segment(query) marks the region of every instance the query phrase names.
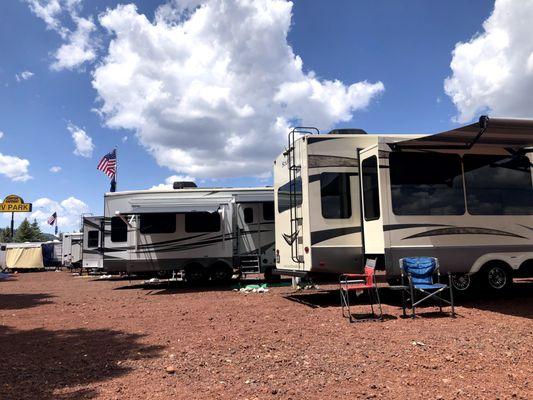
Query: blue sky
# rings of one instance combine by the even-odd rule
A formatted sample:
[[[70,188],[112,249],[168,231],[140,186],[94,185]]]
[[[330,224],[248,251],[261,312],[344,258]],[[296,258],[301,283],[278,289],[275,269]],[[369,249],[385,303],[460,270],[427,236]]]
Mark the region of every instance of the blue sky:
[[[95,168],[101,156],[117,146],[119,157],[118,190],[141,189],[164,183],[172,175],[192,176],[202,185],[260,185],[272,183],[268,171],[277,147],[281,151],[280,132],[266,127],[276,116],[276,111],[262,112],[276,98],[284,118],[313,124],[311,111],[326,108],[340,95],[344,109],[318,113],[316,124],[325,130],[334,127],[360,127],[370,132],[422,133],[446,130],[486,110],[506,110],[505,106],[488,100],[481,94],[471,102],[460,102],[475,91],[461,92],[485,77],[473,76],[466,66],[476,62],[452,52],[458,42],[469,42],[489,58],[499,56],[487,43],[492,37],[482,24],[494,13],[494,2],[484,0],[416,1],[295,1],[291,11],[283,4],[271,13],[274,23],[257,32],[257,39],[268,48],[236,50],[246,45],[256,32],[210,29],[208,24],[184,46],[187,35],[173,41],[172,26],[183,24],[198,11],[199,1],[135,1],[136,9],[117,9],[117,1],[98,1],[66,0],[2,1],[0,17],[0,132],[0,154],[27,160],[28,179],[0,174],[0,198],[12,193],[21,195],[26,201],[42,200],[37,204],[42,213],[34,215],[42,222],[46,214],[59,207],[66,217],[61,222],[65,230],[76,228],[78,212],[102,213],[103,193],[109,188],[108,179]],[[189,71],[182,62],[173,66],[171,46],[190,55],[185,61],[196,60],[195,52],[210,42],[220,34],[219,48],[207,57],[228,60],[238,72],[237,79],[226,71],[220,77],[212,72]],[[254,59],[271,66],[258,74],[260,78],[276,71],[278,48],[280,69],[292,77],[286,91],[270,96],[264,87],[242,84],[251,69],[257,69]],[[115,83],[128,73],[125,50],[113,53],[109,46],[114,41],[133,53],[148,40],[154,40],[141,56],[133,80],[123,87]],[[202,95],[188,100],[187,116],[168,105],[158,110],[159,104],[183,98],[183,93],[191,91],[191,80],[197,81]],[[57,49],[71,42],[84,48],[86,60],[67,60],[58,65]],[[85,131],[95,149],[76,154],[72,131]],[[138,77],[141,73],[170,89],[170,99],[148,89]],[[35,8],[56,1],[55,28]],[[238,23],[232,15],[220,14],[218,0],[208,0],[208,6],[229,27]],[[194,78],[174,82],[170,74],[158,75],[158,65],[170,64],[178,77],[193,74]],[[74,34],[80,21],[89,21],[88,40],[75,40]],[[312,102],[297,91],[303,85],[314,86],[320,99]],[[332,92],[322,96],[322,90],[338,79],[346,92]],[[256,18],[265,14],[235,8],[234,14],[242,12],[237,18]],[[367,81],[367,85],[350,95],[349,84]],[[192,7],[173,20],[168,10],[181,10],[186,4]],[[304,62],[301,69],[286,52],[287,47]],[[210,148],[211,139],[224,144],[226,153]],[[254,146],[249,142],[266,135],[273,135],[265,143]],[[253,134],[236,115],[246,115],[244,121],[254,121]],[[221,92],[212,88],[217,79],[224,81],[225,89]],[[446,94],[443,83],[448,76],[455,78]],[[159,30],[154,29],[156,11],[162,16]],[[195,111],[210,118],[188,119]],[[257,96],[248,102],[235,105],[244,96]],[[283,34],[288,14],[290,23],[288,35]],[[161,44],[166,54],[162,55],[153,47]],[[449,67],[455,56],[458,61],[456,70]],[[232,122],[228,126],[224,112],[230,112]],[[125,102],[131,91],[138,100]],[[74,202],[60,203],[72,197],[85,204]],[[153,31],[145,39],[143,26]],[[281,75],[271,81],[286,84]],[[169,45],[153,37],[161,34]],[[230,34],[231,48],[223,44]],[[50,172],[52,166],[60,166],[60,172]],[[147,21],[138,22],[143,13]],[[499,94],[487,89],[495,98]],[[307,114],[297,108],[311,110]],[[222,177],[217,178],[218,165]]]

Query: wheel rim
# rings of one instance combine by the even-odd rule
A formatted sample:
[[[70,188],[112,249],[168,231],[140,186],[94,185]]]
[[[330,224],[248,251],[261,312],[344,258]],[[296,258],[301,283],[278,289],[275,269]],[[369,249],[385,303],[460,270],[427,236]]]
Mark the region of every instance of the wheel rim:
[[[469,274],[461,274],[459,275],[452,275],[452,282],[454,289],[461,291],[465,291],[466,290],[470,287],[471,283],[471,278]]]
[[[489,270],[488,275],[488,281],[490,286],[496,289],[501,289],[506,285],[507,281],[507,275],[505,271],[501,268],[499,267],[494,267]]]
[[[231,279],[231,275],[227,269],[223,268],[217,268],[213,271],[212,275],[212,279],[219,281],[223,281],[226,280]]]

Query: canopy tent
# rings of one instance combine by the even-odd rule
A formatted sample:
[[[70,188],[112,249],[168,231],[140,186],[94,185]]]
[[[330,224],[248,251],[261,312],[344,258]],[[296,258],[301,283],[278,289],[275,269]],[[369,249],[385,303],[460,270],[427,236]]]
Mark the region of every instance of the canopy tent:
[[[391,147],[398,150],[405,149],[455,149],[468,148],[474,144],[501,146],[516,151],[528,147],[533,146],[533,120],[517,119],[503,119],[482,117],[479,122],[437,134],[425,136],[392,144]]]
[[[31,246],[26,245],[22,246],[12,247],[11,246],[6,249],[6,267],[10,269],[44,269],[43,254],[41,244]]]

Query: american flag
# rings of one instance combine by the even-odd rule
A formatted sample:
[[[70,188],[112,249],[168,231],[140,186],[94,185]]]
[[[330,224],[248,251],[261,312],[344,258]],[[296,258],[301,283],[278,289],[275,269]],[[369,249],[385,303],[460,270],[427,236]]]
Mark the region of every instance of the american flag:
[[[56,223],[57,219],[57,213],[55,212],[48,218],[47,223],[50,225],[54,225]]]
[[[109,178],[113,180],[115,179],[116,171],[116,150],[114,149],[113,151],[105,155],[100,161],[97,167],[97,169],[104,172]]]

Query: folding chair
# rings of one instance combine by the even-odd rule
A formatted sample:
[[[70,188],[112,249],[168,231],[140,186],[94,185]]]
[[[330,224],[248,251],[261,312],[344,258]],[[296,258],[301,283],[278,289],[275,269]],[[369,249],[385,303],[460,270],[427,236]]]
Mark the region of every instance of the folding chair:
[[[365,265],[364,274],[342,274],[339,281],[342,313],[343,317],[349,318],[349,322],[369,320],[382,320],[383,316],[378,289],[375,278],[375,270],[376,260],[367,260]],[[351,291],[366,291],[368,292],[370,301],[371,311],[372,318],[358,319],[354,318],[351,312],[350,305],[350,300],[349,296]],[[374,304],[377,304],[379,308],[379,316],[374,313]]]
[[[407,275],[410,297],[406,300],[411,303],[412,317],[415,318],[415,308],[420,304],[431,299],[438,299],[440,311],[442,312],[442,302],[451,305],[451,316],[455,317],[454,303],[451,274],[448,274],[449,282],[447,285],[440,282],[440,272],[438,259],[433,257],[408,257],[399,260],[400,266],[402,285],[405,285],[405,275]],[[445,299],[441,296],[447,290],[449,290],[450,300]],[[423,297],[417,301],[415,295],[420,293]],[[435,273],[438,281],[434,282]]]

